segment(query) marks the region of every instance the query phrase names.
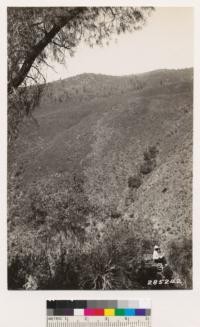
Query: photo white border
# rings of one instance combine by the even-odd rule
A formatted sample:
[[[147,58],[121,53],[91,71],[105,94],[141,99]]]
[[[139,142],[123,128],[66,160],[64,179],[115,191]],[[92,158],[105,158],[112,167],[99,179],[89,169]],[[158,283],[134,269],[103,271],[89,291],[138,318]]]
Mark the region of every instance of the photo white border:
[[[11,0],[1,1],[0,8],[0,47],[1,51],[0,70],[1,100],[0,123],[0,149],[1,153],[0,158],[0,309],[0,327],[42,327],[46,325],[45,308],[47,299],[119,299],[148,298],[152,299],[153,315],[153,327],[200,327],[200,316],[199,312],[200,294],[200,243],[199,239],[200,231],[200,201],[199,197],[200,183],[200,91],[200,0],[194,0],[124,0],[41,0]],[[193,259],[193,290],[181,291],[34,291],[7,291],[7,208],[6,204],[7,192],[7,116],[6,112],[7,96],[7,61],[6,40],[7,36],[6,17],[6,6],[104,6],[131,6],[194,7],[195,11],[195,36],[194,59],[194,113],[193,180]],[[10,309],[12,306],[12,315]]]

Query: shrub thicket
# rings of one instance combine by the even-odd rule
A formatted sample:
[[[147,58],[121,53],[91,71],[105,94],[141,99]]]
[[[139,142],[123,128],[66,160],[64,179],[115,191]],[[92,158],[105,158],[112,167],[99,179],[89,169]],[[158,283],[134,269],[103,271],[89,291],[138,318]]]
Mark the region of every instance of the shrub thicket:
[[[156,156],[158,152],[158,150],[156,146],[149,146],[147,150],[143,153],[144,158],[144,162],[141,164],[140,169],[140,173],[144,175],[148,174],[152,172],[156,166]]]
[[[192,243],[191,239],[185,238],[180,239],[175,239],[171,240],[168,246],[169,248],[169,260],[172,267],[178,274],[180,278],[184,288],[191,288],[192,286]]]
[[[99,211],[92,207],[87,198],[80,178],[68,178],[63,175],[60,177],[50,176],[49,180],[30,185],[29,191],[14,199],[9,213],[8,264],[8,283],[9,289],[109,289],[140,288],[137,278],[137,270],[144,252],[146,251],[140,229],[135,229],[130,222],[119,219],[108,218],[102,225]]]
[[[142,180],[140,175],[136,175],[134,176],[130,176],[128,180],[128,187],[132,189],[137,188],[135,189],[139,188],[142,183]]]
[[[137,289],[146,288],[148,279],[156,274],[152,266],[147,270],[144,262],[146,254],[152,256],[152,250],[157,240],[153,229],[152,222],[141,217],[134,220],[126,220],[121,213],[113,209],[106,219],[102,220],[101,208],[93,207],[84,191],[84,179],[80,176],[69,176],[63,173],[51,176],[47,179],[38,181],[23,189],[23,175],[18,169],[10,177],[12,182],[8,184],[9,189],[8,250],[8,289]],[[186,287],[190,287],[192,261],[190,240],[179,241],[175,240],[169,244],[167,256],[172,269],[183,279]],[[129,188],[136,188],[140,186],[141,180],[139,176],[129,177]],[[155,151],[149,151],[148,157],[155,159]]]
[[[34,242],[30,246],[30,240],[25,239],[28,235],[21,235],[20,239],[10,250],[10,256],[8,274],[9,289],[23,289],[31,286],[27,282],[30,277],[34,280],[38,289],[121,289],[131,287],[139,288],[137,280],[137,271],[142,255],[142,241],[140,235],[134,232],[132,228],[125,223],[121,224],[113,224],[109,221],[101,232],[100,238],[97,238],[94,231],[88,233],[84,242],[80,242],[75,235],[65,237],[59,233],[53,235],[48,241],[46,233],[43,228],[43,235],[37,232],[37,242],[36,235],[33,236]],[[18,256],[19,247],[21,251]]]

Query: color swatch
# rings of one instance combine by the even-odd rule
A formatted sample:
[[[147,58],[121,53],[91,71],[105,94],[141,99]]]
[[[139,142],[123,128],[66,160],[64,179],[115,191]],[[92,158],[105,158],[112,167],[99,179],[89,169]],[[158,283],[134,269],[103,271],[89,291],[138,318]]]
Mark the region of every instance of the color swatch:
[[[47,316],[79,316],[92,317],[97,316],[102,317],[100,316],[109,317],[122,317],[145,316],[151,316],[151,303],[149,300],[145,300],[139,301],[140,300],[130,301],[95,301],[97,300],[91,301],[68,301],[58,300],[56,301],[47,301]]]

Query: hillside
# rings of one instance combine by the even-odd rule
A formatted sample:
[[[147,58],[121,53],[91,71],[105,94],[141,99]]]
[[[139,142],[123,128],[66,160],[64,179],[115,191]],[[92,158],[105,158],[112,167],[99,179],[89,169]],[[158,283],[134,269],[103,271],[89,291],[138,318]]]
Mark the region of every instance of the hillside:
[[[192,196],[192,128],[193,106],[193,69],[162,70],[136,75],[119,77],[89,74],[84,74],[48,84],[45,89],[40,105],[33,114],[37,122],[27,119],[23,122],[20,135],[14,149],[9,157],[9,171],[12,176],[11,185],[9,190],[11,211],[10,216],[11,225],[9,233],[13,236],[10,256],[13,257],[13,249],[17,252],[19,248],[26,246],[26,242],[20,245],[20,240],[15,238],[15,234],[21,227],[21,233],[25,233],[32,239],[38,229],[45,228],[50,215],[54,225],[57,219],[80,227],[76,235],[80,236],[80,229],[85,231],[87,240],[82,242],[83,251],[92,246],[88,239],[96,235],[100,243],[105,236],[105,225],[114,230],[121,224],[128,224],[128,230],[139,233],[144,249],[140,254],[151,253],[153,244],[160,244],[171,264],[183,279],[184,287],[191,287],[191,263],[187,263],[188,267],[177,258],[172,243],[180,247],[180,252],[186,246],[189,254],[191,250]],[[62,218],[55,202],[59,193],[59,204],[61,192],[64,199],[70,195],[67,206],[62,213]],[[20,216],[25,219],[23,226],[19,227]],[[130,284],[130,288],[141,288],[142,285]],[[39,204],[34,211],[32,199]],[[137,185],[131,184],[131,178],[138,181]],[[150,159],[151,147],[155,150]],[[21,191],[16,194],[16,188]],[[57,233],[53,235],[55,241]],[[82,288],[91,288],[87,285]]]

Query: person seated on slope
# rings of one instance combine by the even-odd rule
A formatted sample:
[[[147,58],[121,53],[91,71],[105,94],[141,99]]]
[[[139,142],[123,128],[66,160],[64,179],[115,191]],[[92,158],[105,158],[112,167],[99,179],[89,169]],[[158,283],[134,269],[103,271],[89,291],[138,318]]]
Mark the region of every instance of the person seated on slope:
[[[166,263],[166,259],[164,253],[162,253],[160,247],[157,245],[154,246],[153,257],[153,261],[156,263],[160,263],[164,266],[165,266],[167,262]]]

